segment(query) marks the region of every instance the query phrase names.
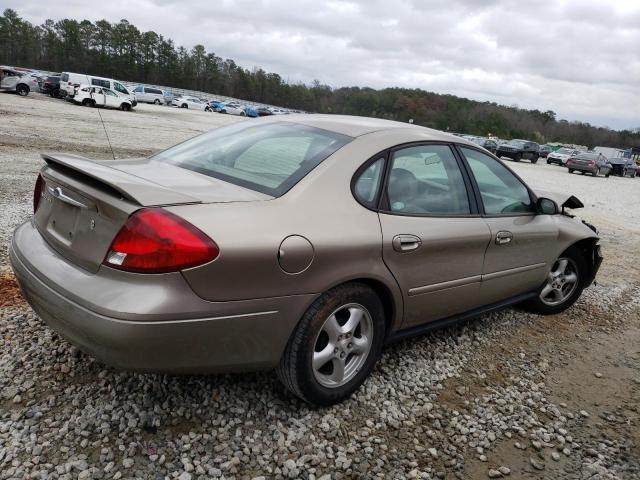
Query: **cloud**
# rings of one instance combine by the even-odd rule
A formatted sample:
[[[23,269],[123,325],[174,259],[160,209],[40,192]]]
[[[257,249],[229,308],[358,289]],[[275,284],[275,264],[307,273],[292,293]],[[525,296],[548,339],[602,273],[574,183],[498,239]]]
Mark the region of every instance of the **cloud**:
[[[517,0],[325,0],[224,0],[213,2],[205,0],[113,0],[107,5],[77,0],[66,0],[63,14],[56,3],[43,4],[34,0],[4,0],[6,4],[34,23],[41,23],[48,18],[59,19],[63,15],[96,20],[103,18],[114,21],[126,18],[142,30],[153,30],[187,47],[200,43],[208,50],[248,68],[259,66],[278,73],[290,81],[309,82],[316,79],[334,86],[354,85],[375,87],[402,86],[460,95],[479,100],[556,111],[560,117],[618,128],[640,127],[640,90],[640,4],[635,0],[612,2],[608,0],[542,0],[534,3]]]

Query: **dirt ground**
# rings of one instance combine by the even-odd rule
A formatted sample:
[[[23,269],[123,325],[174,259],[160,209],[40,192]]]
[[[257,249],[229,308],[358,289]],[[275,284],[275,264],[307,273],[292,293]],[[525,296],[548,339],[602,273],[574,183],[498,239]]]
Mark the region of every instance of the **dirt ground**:
[[[537,165],[508,163],[534,188],[572,192],[585,203],[585,209],[574,212],[599,228],[605,258],[596,285],[585,291],[583,300],[562,315],[538,317],[522,313],[518,321],[490,336],[491,342],[474,349],[459,373],[444,381],[437,393],[437,402],[444,416],[474,416],[494,394],[510,390],[536,373],[535,382],[547,408],[536,412],[546,426],[563,417],[571,433],[562,433],[564,427],[556,425],[553,441],[545,442],[527,434],[501,436],[488,448],[468,446],[458,452],[461,459],[456,470],[441,477],[486,479],[490,469],[508,465],[511,478],[640,478],[640,249],[640,179],[591,177],[568,174],[564,168],[547,165],[542,159]],[[42,163],[38,155],[45,151],[66,151],[96,158],[111,158],[107,134],[117,158],[148,155],[199,133],[241,119],[237,117],[141,104],[132,113],[84,108],[34,93],[26,98],[0,94],[0,310],[23,304],[7,261],[6,250],[13,228],[30,216],[31,194],[36,173]],[[400,436],[389,440],[391,447],[406,448]],[[405,343],[390,348],[392,358],[399,349],[414,348]],[[434,465],[429,478],[440,477],[438,466]],[[189,431],[190,425],[180,431],[177,425],[174,435]],[[529,433],[536,425],[526,425]]]

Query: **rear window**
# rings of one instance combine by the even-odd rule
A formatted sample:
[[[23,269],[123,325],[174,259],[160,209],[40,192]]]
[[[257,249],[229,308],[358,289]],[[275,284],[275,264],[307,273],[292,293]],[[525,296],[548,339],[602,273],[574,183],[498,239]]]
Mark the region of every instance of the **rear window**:
[[[157,154],[153,159],[169,163],[276,197],[283,195],[321,162],[350,141],[351,137],[312,127],[286,122],[270,123],[258,125],[248,122],[240,122],[233,125],[215,130],[197,137]]]
[[[61,80],[62,81],[66,81],[64,82],[68,81],[69,77],[70,76],[66,73],[63,73],[61,77],[60,76]]]

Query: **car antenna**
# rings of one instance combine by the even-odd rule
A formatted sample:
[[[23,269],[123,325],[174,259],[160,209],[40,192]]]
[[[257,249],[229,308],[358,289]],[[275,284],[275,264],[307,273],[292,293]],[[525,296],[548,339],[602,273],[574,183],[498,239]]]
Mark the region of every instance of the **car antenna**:
[[[107,131],[105,123],[101,115],[100,109],[96,107],[96,109],[98,113],[104,130],[113,159],[116,160],[116,157]]]

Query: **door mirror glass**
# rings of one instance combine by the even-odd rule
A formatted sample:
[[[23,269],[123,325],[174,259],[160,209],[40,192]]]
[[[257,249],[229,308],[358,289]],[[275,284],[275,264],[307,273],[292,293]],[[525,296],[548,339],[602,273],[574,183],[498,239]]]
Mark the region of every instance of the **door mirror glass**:
[[[537,207],[538,213],[550,215],[557,214],[559,211],[558,204],[557,206],[556,202],[548,198],[542,197],[537,199]]]

